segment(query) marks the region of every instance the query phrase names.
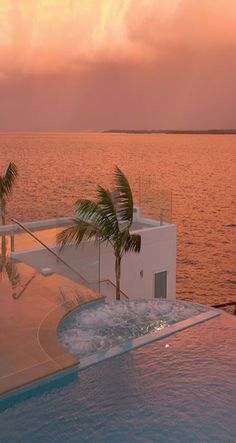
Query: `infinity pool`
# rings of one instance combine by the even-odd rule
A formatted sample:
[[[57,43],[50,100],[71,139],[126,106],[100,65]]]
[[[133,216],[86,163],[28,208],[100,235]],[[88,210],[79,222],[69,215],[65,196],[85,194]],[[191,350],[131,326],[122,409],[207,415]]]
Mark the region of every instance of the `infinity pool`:
[[[79,372],[76,380],[66,385],[55,388],[12,406],[0,413],[0,443],[94,443],[207,443],[234,443],[236,432],[236,381],[235,377],[236,345],[236,321],[234,317],[222,315],[221,316],[183,331],[175,335],[106,361]]]

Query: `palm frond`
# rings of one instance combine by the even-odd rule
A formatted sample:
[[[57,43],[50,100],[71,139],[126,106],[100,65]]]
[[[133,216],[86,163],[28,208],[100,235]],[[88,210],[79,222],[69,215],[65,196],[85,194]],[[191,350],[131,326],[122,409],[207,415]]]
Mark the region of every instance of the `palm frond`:
[[[109,192],[102,188],[98,186],[98,201],[96,202],[90,200],[86,200],[82,199],[77,201],[77,216],[79,220],[82,220],[93,226],[96,226],[100,236],[103,241],[108,241],[112,235],[117,234],[119,228],[115,210],[113,207],[113,203],[109,194]]]
[[[128,236],[127,236],[122,249],[122,253],[132,252],[137,253],[139,253],[141,249],[141,236],[138,234],[128,234]]]
[[[71,242],[75,243],[76,247],[77,246],[84,240],[88,240],[92,238],[97,238],[99,233],[97,226],[91,223],[82,220],[74,219],[72,224],[65,229],[57,235],[56,239],[58,244],[61,246],[61,249],[67,244]]]
[[[101,223],[101,228],[108,232],[107,233],[109,237],[117,235],[119,232],[119,226],[115,204],[115,201],[113,197],[111,192],[100,186],[99,185],[97,190],[98,196],[98,204],[100,208],[101,214],[102,216],[100,221]]]
[[[85,221],[89,221],[93,220],[94,221],[100,217],[100,210],[99,205],[95,202],[91,200],[85,199],[80,199],[75,202],[76,207],[76,212],[78,219],[81,219]]]
[[[128,223],[129,228],[132,224],[133,220],[133,201],[132,192],[128,181],[126,177],[122,171],[120,170],[118,166],[115,167],[115,172],[116,186],[115,190],[117,193],[117,207],[118,215],[120,220],[128,222]]]
[[[3,188],[1,188],[1,182],[0,184],[0,215],[5,213],[6,207],[6,202],[5,193],[3,192]]]
[[[18,174],[18,170],[16,165],[12,162],[10,162],[8,166],[4,176],[2,177],[0,177],[0,195],[3,196],[7,196],[12,192],[13,186],[16,180]]]

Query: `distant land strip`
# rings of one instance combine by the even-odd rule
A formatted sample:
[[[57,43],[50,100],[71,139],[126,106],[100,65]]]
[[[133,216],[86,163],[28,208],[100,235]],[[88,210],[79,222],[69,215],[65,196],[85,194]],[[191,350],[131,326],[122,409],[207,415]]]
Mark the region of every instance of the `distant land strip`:
[[[197,130],[138,130],[118,129],[111,129],[102,131],[104,133],[116,133],[137,134],[197,134],[228,135],[236,135],[236,129],[225,129],[227,130],[221,129]]]

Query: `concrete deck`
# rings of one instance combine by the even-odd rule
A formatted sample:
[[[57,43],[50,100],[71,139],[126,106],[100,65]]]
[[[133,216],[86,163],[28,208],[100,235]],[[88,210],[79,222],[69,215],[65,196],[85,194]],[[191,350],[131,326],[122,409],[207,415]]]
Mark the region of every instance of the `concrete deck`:
[[[10,283],[6,273],[1,276],[0,289],[0,395],[5,394],[15,389],[29,384],[44,377],[56,374],[60,371],[77,366],[79,362],[65,350],[58,340],[57,335],[57,327],[64,316],[74,309],[79,306],[102,298],[99,294],[63,276],[56,274],[44,277],[37,271],[29,266],[18,262],[16,266],[18,285]],[[21,292],[23,293],[17,298]]]

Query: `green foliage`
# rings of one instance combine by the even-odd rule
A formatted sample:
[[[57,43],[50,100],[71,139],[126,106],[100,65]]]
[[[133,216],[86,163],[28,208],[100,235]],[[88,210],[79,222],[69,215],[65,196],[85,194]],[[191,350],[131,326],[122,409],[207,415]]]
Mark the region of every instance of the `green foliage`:
[[[10,162],[8,166],[4,175],[2,177],[0,174],[0,198],[7,198],[12,191],[13,187],[14,184],[18,174],[18,170],[16,165],[12,162]]]
[[[2,218],[2,224],[5,224],[6,209],[6,205],[7,199],[11,193],[16,180],[18,174],[18,170],[16,165],[12,162],[10,162],[8,166],[4,175],[2,177],[0,174],[0,214]]]
[[[140,252],[141,246],[141,236],[137,234],[130,234],[130,228],[133,222],[133,198],[131,189],[128,180],[120,169],[116,167],[114,172],[115,186],[112,191],[106,189],[100,186],[97,189],[97,198],[96,202],[85,199],[79,199],[76,203],[76,215],[70,226],[57,235],[57,242],[63,247],[70,242],[74,242],[77,246],[84,240],[88,240],[93,238],[97,241],[111,244],[116,258],[116,276],[119,289],[120,271],[120,261],[123,255],[128,252],[132,252],[136,253]]]

